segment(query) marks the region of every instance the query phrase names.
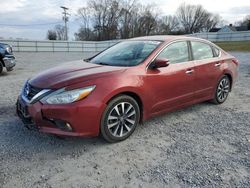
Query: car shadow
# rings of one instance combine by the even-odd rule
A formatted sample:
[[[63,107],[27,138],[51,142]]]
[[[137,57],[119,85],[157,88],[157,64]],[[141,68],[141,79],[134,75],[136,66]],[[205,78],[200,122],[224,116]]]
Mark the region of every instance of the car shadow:
[[[8,73],[4,71],[0,74],[0,77],[8,76]]]
[[[104,146],[108,144],[103,139],[98,137],[96,138],[69,137],[58,137],[54,135],[46,134],[38,132],[40,131],[29,130],[25,127],[21,121],[15,113],[15,107],[0,107],[1,114],[0,117],[0,130],[1,134],[0,139],[0,158],[11,157],[15,157],[19,156],[25,159],[31,159],[35,155],[42,153],[47,153],[53,156],[71,156],[80,155],[84,153],[92,150],[92,148],[97,148],[100,146]],[[6,113],[6,115],[3,114]]]
[[[3,151],[0,157],[5,158],[3,157],[19,156],[27,160],[32,159],[34,155],[37,156],[41,153],[48,154],[54,157],[58,156],[63,157],[71,157],[84,155],[84,154],[89,152],[93,152],[93,150],[98,150],[98,148],[108,148],[111,144],[106,142],[105,140],[99,137],[93,138],[71,137],[58,137],[53,135],[41,133],[37,131],[32,130],[28,130],[17,116],[12,113],[16,110],[11,107],[8,110],[5,106],[5,112],[11,112],[13,116],[0,116],[0,131],[2,136],[0,138],[0,150]],[[142,124],[135,132],[135,139],[140,137],[141,134],[148,134],[147,128],[153,123],[154,125],[156,121],[161,121],[161,119],[168,118],[172,117],[173,118],[181,116],[184,113],[192,111],[197,111],[205,106],[209,106],[213,104],[205,102],[205,103],[198,104],[173,112],[161,115],[151,119]],[[116,144],[126,144],[126,140],[125,142],[115,143]],[[130,143],[133,136],[127,140],[130,140]]]
[[[189,112],[193,112],[200,111],[198,110],[205,108],[203,107],[208,107],[215,106],[214,104],[208,101],[206,101],[201,103],[200,103],[185,107],[180,109],[165,113],[163,113],[152,118],[151,118],[144,123],[142,124],[147,124],[155,121],[159,119],[165,118],[169,116],[169,117],[172,116],[179,116],[185,113]]]

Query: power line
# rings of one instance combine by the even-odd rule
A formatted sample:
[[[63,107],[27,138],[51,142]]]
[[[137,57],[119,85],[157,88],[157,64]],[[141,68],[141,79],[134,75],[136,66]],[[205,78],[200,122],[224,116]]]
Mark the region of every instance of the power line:
[[[32,24],[8,24],[0,23],[0,26],[17,27],[23,27],[36,26],[51,25],[59,24],[62,22],[54,22],[50,23],[46,23]]]

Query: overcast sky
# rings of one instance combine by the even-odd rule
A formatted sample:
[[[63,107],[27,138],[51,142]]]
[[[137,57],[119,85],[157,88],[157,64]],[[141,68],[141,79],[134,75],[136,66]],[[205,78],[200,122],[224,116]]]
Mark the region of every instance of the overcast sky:
[[[69,23],[69,28],[70,34],[69,38],[72,40],[74,37],[74,33],[79,29],[79,23],[76,18],[76,12],[78,8],[84,6],[88,0],[17,0],[1,0],[0,5],[0,37],[8,38],[12,37],[13,38],[41,39],[42,40],[46,38],[46,34],[48,29],[52,29],[56,23],[62,23],[62,11],[59,7],[63,5],[70,8],[70,13],[71,15]],[[155,1],[151,0],[141,0],[142,4],[155,3],[160,6],[158,7],[161,9],[162,15],[174,14],[177,8],[182,2],[186,2],[188,4],[201,4],[204,8],[213,13],[217,13],[225,20],[229,23],[233,23],[241,20],[248,14],[250,14],[250,0],[218,0],[214,1],[210,0],[159,0]],[[46,24],[51,22],[51,25],[38,25],[41,24]]]

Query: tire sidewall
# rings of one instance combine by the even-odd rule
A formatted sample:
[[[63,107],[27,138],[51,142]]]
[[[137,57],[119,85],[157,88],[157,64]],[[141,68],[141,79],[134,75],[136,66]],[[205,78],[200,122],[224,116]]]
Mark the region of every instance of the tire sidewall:
[[[223,75],[219,80],[217,85],[216,88],[215,95],[215,99],[218,104],[221,104],[225,102],[229,94],[229,92],[223,101],[221,101],[219,100],[217,95],[220,83],[223,79],[227,79],[227,80],[229,84],[229,91],[231,87],[231,83],[229,77],[227,75]]]
[[[105,140],[106,140],[109,142],[116,142],[124,140],[128,138],[134,131],[139,123],[140,117],[140,109],[138,104],[136,101],[136,100],[129,96],[125,95],[120,95],[109,102],[106,108],[103,113],[101,123],[101,133]],[[122,102],[127,102],[133,105],[137,115],[136,116],[135,124],[129,133],[122,137],[114,137],[109,131],[107,125],[108,118],[109,114],[114,107],[119,103],[121,103]]]

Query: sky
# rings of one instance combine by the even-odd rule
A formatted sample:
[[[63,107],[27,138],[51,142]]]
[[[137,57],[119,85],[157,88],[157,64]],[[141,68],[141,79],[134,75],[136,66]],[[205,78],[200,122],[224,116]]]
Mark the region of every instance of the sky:
[[[79,8],[86,5],[87,0],[17,0],[1,0],[0,5],[0,37],[5,38],[20,38],[38,40],[42,40],[46,39],[46,34],[48,29],[53,29],[56,24],[63,24],[62,17],[62,10],[59,6],[65,6],[69,8],[70,17],[69,22],[69,39],[74,41],[74,33],[78,30],[80,23],[76,15]],[[235,23],[236,21],[240,21],[248,14],[250,14],[250,0],[218,0],[214,1],[210,0],[159,0],[155,1],[151,0],[138,0],[143,4],[148,4],[153,3],[159,6],[162,15],[171,15],[175,14],[176,10],[181,3],[191,4],[195,5],[200,4],[208,11],[214,13],[219,14],[226,23]]]

